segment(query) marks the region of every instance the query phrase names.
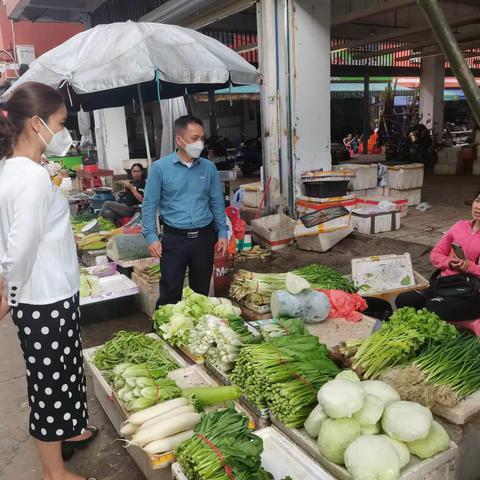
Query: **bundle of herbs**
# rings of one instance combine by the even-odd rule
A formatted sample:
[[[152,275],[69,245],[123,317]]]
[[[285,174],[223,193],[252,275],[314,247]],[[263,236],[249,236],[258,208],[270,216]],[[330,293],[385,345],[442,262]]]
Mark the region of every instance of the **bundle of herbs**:
[[[317,392],[322,385],[334,377],[339,371],[336,365],[329,359],[327,347],[318,343],[318,338],[310,335],[304,336],[278,337],[267,343],[245,346],[241,351],[230,379],[235,384],[240,386],[244,394],[260,409],[269,408],[273,415],[289,427],[296,427],[301,426],[315,404]]]
[[[94,365],[101,370],[107,381],[112,382],[114,375],[112,371],[115,367],[121,364],[132,364],[137,365],[142,364],[150,369],[163,371],[165,376],[171,371],[179,367],[172,359],[164,349],[164,344],[160,341],[150,337],[143,333],[136,332],[118,331],[111,340],[107,342],[95,352],[94,361]]]
[[[177,460],[180,464],[184,473],[189,480],[259,480],[273,480],[272,476],[261,467],[261,455],[263,451],[263,440],[248,429],[249,420],[246,416],[231,409],[209,413],[204,416],[201,421],[194,429],[194,435],[179,446],[176,451]]]
[[[389,321],[383,323],[381,328],[366,340],[347,341],[341,352],[351,358],[351,367],[366,379],[374,379],[379,377],[387,370],[410,361],[426,350],[454,339],[459,335],[457,329],[452,325],[440,319],[436,314],[423,309],[417,311],[411,307],[407,307],[398,310],[391,316]]]

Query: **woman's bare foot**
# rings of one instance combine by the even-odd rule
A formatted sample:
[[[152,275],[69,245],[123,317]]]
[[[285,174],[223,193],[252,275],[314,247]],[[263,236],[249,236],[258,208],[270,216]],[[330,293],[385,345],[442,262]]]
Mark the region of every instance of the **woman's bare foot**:
[[[64,473],[57,477],[58,476],[45,476],[44,475],[43,480],[86,480],[85,476],[78,475],[71,472],[65,471]]]

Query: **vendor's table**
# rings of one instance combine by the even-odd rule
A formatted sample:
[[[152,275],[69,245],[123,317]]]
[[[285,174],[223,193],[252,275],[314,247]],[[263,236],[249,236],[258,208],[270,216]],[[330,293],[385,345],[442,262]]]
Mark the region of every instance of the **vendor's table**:
[[[467,397],[461,401],[454,407],[434,407],[432,410],[437,419],[447,430],[451,438],[458,446],[457,464],[456,471],[455,480],[478,480],[480,477],[480,456],[478,453],[480,442],[480,391],[477,392]]]

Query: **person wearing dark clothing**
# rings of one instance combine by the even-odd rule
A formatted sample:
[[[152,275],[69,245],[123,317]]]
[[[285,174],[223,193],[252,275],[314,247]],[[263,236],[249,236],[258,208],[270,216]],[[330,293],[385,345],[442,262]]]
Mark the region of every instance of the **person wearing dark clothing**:
[[[132,166],[131,173],[132,180],[126,185],[124,191],[119,194],[116,201],[107,201],[103,204],[100,215],[116,223],[119,219],[133,216],[136,211],[135,207],[142,204],[146,184],[144,168],[141,164],[137,163]]]
[[[201,120],[191,116],[184,116],[175,121],[176,144],[178,148],[175,152],[154,162],[150,170],[142,210],[142,232],[149,246],[150,255],[160,258],[161,277],[159,305],[172,304],[177,303],[181,298],[185,275],[188,267],[190,287],[197,293],[208,295],[213,268],[215,242],[222,254],[226,254],[228,230],[226,221],[224,197],[218,172],[214,164],[210,161],[200,156],[204,148],[204,129]],[[162,240],[157,232],[157,213],[158,209],[164,230]]]

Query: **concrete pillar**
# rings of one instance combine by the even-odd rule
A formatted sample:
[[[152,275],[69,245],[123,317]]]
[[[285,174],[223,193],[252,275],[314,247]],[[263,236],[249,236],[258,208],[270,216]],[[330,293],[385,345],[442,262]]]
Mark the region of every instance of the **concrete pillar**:
[[[129,160],[129,152],[125,113],[124,107],[117,107],[115,108],[104,109],[94,111],[95,131],[99,164],[100,168],[104,168],[113,170],[115,174],[124,174],[123,160]]]
[[[264,79],[261,92],[262,126],[264,142],[265,181],[270,177],[269,208],[274,209],[279,206],[288,209],[290,214],[294,214],[296,197],[300,193],[300,176],[303,171],[322,168],[326,170],[331,169],[330,139],[330,0],[260,0],[257,4],[258,38],[260,59],[260,69]]]
[[[437,55],[435,56],[427,56],[422,59],[420,89],[420,104],[419,109],[422,116],[422,123],[431,128],[438,139],[441,137],[443,131],[444,107],[445,60],[443,55]],[[424,54],[428,55],[430,51],[426,50]]]

